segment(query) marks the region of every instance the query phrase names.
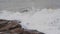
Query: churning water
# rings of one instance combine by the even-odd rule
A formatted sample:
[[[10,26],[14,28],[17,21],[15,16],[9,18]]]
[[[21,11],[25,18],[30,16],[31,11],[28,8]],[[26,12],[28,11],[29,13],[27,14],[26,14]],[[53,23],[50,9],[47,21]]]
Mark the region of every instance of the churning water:
[[[18,20],[22,22],[21,24],[23,28],[31,29],[35,29],[41,32],[43,32],[47,34],[60,34],[60,9],[41,9],[43,10],[35,9],[37,10],[31,9],[33,10],[29,10],[28,12],[21,13],[18,11],[14,12],[12,11],[4,10],[0,11],[0,19],[15,20]]]

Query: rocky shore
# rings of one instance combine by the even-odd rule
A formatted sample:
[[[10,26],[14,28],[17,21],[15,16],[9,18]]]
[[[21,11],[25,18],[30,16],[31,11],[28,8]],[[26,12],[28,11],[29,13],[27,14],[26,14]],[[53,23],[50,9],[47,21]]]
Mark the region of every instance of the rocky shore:
[[[22,26],[18,23],[22,23],[20,21],[14,20],[8,20],[0,19],[0,34],[45,34],[45,33],[37,31],[38,30],[30,30],[22,28]]]

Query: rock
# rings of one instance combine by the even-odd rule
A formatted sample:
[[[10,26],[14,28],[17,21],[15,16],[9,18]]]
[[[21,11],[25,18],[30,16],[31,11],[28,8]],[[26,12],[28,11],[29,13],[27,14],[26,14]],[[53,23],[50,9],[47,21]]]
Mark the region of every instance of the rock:
[[[26,30],[28,29],[24,30],[24,33],[22,34],[43,34],[45,33],[39,32],[36,30]]]
[[[22,34],[24,30],[23,28],[19,29],[21,28],[16,28],[12,30],[10,30],[11,34],[16,34],[14,33],[18,34]]]
[[[0,24],[3,24],[8,22],[8,20],[6,20],[0,19]]]
[[[45,34],[36,30],[31,30],[22,28],[21,24],[18,24],[22,22],[21,21],[13,20],[6,20],[0,19],[0,34]]]
[[[7,20],[0,19],[0,28],[6,25],[8,22]]]
[[[17,27],[21,28],[21,25],[16,21],[12,21],[14,20],[10,21],[12,20],[0,20],[0,23],[3,25],[0,25],[1,27],[0,26],[0,31],[6,31],[13,28]],[[7,21],[9,22],[6,22]],[[3,22],[5,23],[2,23]],[[3,27],[2,28],[2,26],[3,26]]]

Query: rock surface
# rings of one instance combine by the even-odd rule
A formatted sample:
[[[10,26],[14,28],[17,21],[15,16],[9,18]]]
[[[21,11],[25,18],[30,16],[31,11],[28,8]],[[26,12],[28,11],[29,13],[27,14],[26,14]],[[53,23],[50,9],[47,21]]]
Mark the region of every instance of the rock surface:
[[[36,30],[30,30],[22,28],[22,26],[18,23],[22,23],[20,21],[14,20],[8,20],[0,19],[0,34],[45,34],[43,32],[39,32]]]

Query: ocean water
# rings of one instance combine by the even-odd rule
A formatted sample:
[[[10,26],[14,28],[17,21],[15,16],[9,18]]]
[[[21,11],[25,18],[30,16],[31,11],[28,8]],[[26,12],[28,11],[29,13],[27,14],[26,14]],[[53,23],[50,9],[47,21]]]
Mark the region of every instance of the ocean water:
[[[0,19],[13,20],[18,20],[22,22],[21,24],[23,28],[29,29],[33,29],[37,30],[41,32],[43,32],[47,34],[60,34],[60,9],[45,9],[47,8],[40,10],[41,9],[37,9],[33,8],[33,9],[28,11],[28,12],[21,13],[18,11],[15,12],[6,10],[1,10],[0,13]]]

